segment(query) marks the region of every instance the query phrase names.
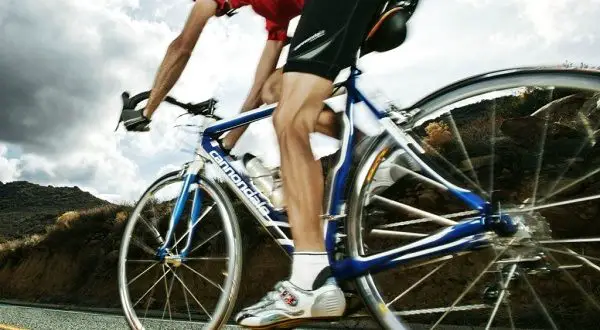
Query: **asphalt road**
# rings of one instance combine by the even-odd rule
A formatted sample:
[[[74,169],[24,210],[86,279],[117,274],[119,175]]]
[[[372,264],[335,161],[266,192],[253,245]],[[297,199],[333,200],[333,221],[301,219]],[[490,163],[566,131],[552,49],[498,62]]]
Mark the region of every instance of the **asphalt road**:
[[[25,306],[6,304],[0,304],[0,330],[83,330],[129,330],[123,315],[97,312],[89,312],[68,310],[40,307]],[[149,328],[174,330],[183,329],[203,329],[203,324],[196,322],[186,322],[176,321],[163,322],[158,320],[154,323],[145,323]],[[314,326],[301,328],[301,330],[332,329],[342,329],[347,327],[340,325],[333,327],[319,324]],[[444,330],[474,330],[477,328],[458,326],[441,326],[437,329]],[[413,330],[428,329],[423,325],[410,325]],[[223,328],[230,330],[234,329],[238,330],[243,328],[234,325],[230,325]],[[354,324],[352,328],[359,329],[365,329],[366,327]],[[493,330],[500,330],[497,327]]]
[[[127,330],[129,329],[123,316],[104,313],[75,311],[47,308],[0,304],[0,329],[7,330],[54,330],[109,330]],[[174,321],[163,322],[158,320],[153,323],[147,323],[144,325],[154,329],[203,329],[203,324],[195,322],[172,322]],[[243,329],[239,327],[233,325],[224,327],[224,329]]]
[[[10,305],[0,305],[0,329],[13,330],[21,330],[25,329],[32,330],[51,330],[55,329],[59,330],[122,330],[128,330],[129,329],[122,315],[113,315],[102,313],[85,312],[33,307],[18,306]],[[149,328],[162,329],[202,329],[202,324],[187,322],[163,322],[158,321],[155,323],[147,324]],[[239,327],[233,326],[229,326],[224,329],[240,329]]]

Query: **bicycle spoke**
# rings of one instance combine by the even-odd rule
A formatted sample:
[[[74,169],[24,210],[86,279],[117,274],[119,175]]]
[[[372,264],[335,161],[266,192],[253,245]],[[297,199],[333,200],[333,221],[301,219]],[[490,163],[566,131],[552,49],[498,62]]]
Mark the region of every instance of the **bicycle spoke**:
[[[561,270],[566,276],[575,286],[587,299],[596,309],[596,310],[600,311],[600,304],[583,288],[581,286],[573,277],[569,272],[569,271],[563,268],[560,268]],[[560,265],[560,264],[555,258],[552,254],[551,252],[544,248],[543,249],[547,251],[547,255],[558,265]]]
[[[492,197],[494,186],[495,161],[496,159],[495,150],[496,128],[496,103],[495,99],[491,106],[492,107],[491,126],[490,142],[491,154],[490,167],[489,186],[488,195]]]
[[[148,299],[148,300],[146,303],[145,309],[144,312],[144,316],[142,317],[146,318],[149,308],[150,305],[152,301],[150,300],[152,299]],[[157,279],[160,273],[158,268],[156,268],[155,275],[155,281],[158,282],[161,280],[159,279]],[[151,288],[151,292],[154,292],[154,290],[155,289]],[[136,305],[132,306],[135,307],[135,306]]]
[[[554,321],[550,315],[547,309],[543,303],[533,287],[527,277],[527,274],[523,274],[522,278],[526,281],[525,282],[532,293],[535,299],[542,311],[544,315],[554,330],[558,329]]]
[[[567,166],[562,170],[560,175],[558,177],[553,183],[548,190],[549,191],[553,191],[561,180],[571,167],[572,163],[574,162],[569,162]],[[576,153],[575,154],[572,158],[572,159],[576,159],[580,154],[588,143],[588,139],[584,139],[583,141],[577,149]],[[593,131],[597,131],[600,127],[600,122],[597,123],[599,124],[595,126],[592,130]],[[580,116],[581,118],[581,114],[580,112]]]
[[[155,263],[154,263],[148,267],[146,269],[136,276],[131,280],[126,284],[129,285],[135,281],[142,276],[159,263],[160,262],[155,261]]]
[[[185,290],[182,285],[182,291],[184,298],[188,315],[188,320],[191,321],[191,315],[188,298],[187,299],[187,294],[186,290]],[[183,279],[184,275],[183,272],[181,275]]]
[[[142,250],[143,251],[149,254],[154,256],[156,251],[151,248],[145,243],[138,238],[136,237],[132,237],[131,239],[132,243]]]
[[[451,112],[449,114],[450,122],[452,129],[455,133],[455,135],[459,143],[460,148],[466,161],[472,176],[475,181],[476,185],[476,186],[481,192],[483,189],[481,186],[472,163],[469,153],[467,151],[461,135],[458,130],[454,117]]]
[[[208,242],[222,233],[222,230],[220,230],[208,238],[204,241],[200,243],[189,252],[190,254],[192,253],[201,247]]]
[[[190,260],[195,261],[201,260],[202,261],[226,261],[230,259],[227,257],[187,257],[182,260],[186,261]]]
[[[506,294],[506,291],[508,288],[509,283],[517,267],[517,264],[513,264],[510,269],[507,278],[504,282],[500,283],[502,284],[501,291],[497,299],[485,329],[490,329],[491,325],[492,325],[499,308],[501,303],[502,303]]]
[[[531,206],[534,207],[536,206],[537,193],[539,184],[539,179],[544,157],[546,138],[547,140],[547,134],[549,117],[548,113],[546,113],[543,131],[542,136],[543,134],[542,140],[540,146],[539,157],[537,166],[533,192]],[[531,214],[534,213],[532,209]]]
[[[408,174],[414,177],[414,178],[423,182],[431,185],[441,190],[446,191],[449,189],[444,185],[430,178],[405,167],[397,164],[393,164],[389,166],[392,167],[399,171],[401,173]]]
[[[438,320],[432,327],[432,329],[438,326],[449,313],[453,311],[454,308],[464,297],[479,281],[492,265],[494,265],[499,257],[503,255],[506,251],[517,238],[513,238],[501,252],[497,254],[491,262],[487,264],[483,271],[475,278],[459,296],[453,303],[450,307]]]
[[[556,249],[554,249],[546,247],[541,247],[542,249],[553,252],[568,256],[575,257],[582,256],[578,254],[574,254],[569,252]],[[584,256],[589,260],[591,260],[600,261],[600,258],[593,257],[589,256]]]
[[[589,266],[600,272],[600,267],[597,265],[593,263],[585,257],[568,248],[565,249],[565,250],[575,256],[575,258],[576,258],[582,261]]]
[[[567,201],[557,202],[549,204],[535,206],[531,207],[523,208],[522,209],[518,208],[506,210],[507,213],[511,212],[512,213],[520,213],[531,212],[537,210],[545,209],[558,206],[574,204],[582,202],[590,201],[591,200],[600,199],[600,194],[596,195],[585,197],[569,200]]]
[[[200,216],[197,221],[195,221],[191,227],[187,229],[187,231],[175,242],[174,246],[177,246],[181,240],[182,240],[187,237],[187,236],[200,222],[213,208],[216,204],[214,201],[213,204],[207,207],[204,211]]]
[[[155,288],[157,284],[161,282],[164,277],[171,271],[170,267],[169,270],[166,272],[162,271],[164,272],[162,276],[143,294],[133,305],[134,308],[150,291]]]
[[[514,319],[513,321],[512,313],[511,309],[510,304],[506,304],[506,309],[510,324],[511,328],[511,330],[514,330],[515,328]]]
[[[421,219],[410,220],[399,222],[381,225],[374,227],[380,229],[384,229],[398,227],[405,226],[422,223],[432,222],[433,220],[429,218],[419,218]],[[464,211],[466,212],[461,212],[449,214],[441,215],[439,216],[445,219],[450,219],[460,217],[479,214],[479,211]]]
[[[177,246],[177,243],[175,243],[173,247],[175,251],[175,254],[178,255],[179,255],[179,250]],[[176,234],[177,233],[173,232],[173,237],[176,242],[177,242],[177,239]]]
[[[167,288],[167,281],[166,276],[163,280],[165,285],[165,289],[166,301],[163,310],[162,318],[164,318],[166,311],[166,310],[168,306],[169,318],[171,321],[172,319],[172,315],[170,303],[170,298],[174,282],[175,277],[173,277],[172,276],[170,285]],[[178,271],[175,269],[174,274]],[[163,266],[163,270],[164,272],[164,268]]]
[[[158,244],[161,245],[164,243],[164,240],[162,236],[156,227],[153,226],[149,223],[147,221],[141,214],[139,215],[140,219],[139,220],[143,223],[150,232],[150,233],[154,235],[154,237],[157,241]]]
[[[155,260],[145,259],[127,259],[126,262],[137,263],[157,263],[159,262]]]
[[[448,261],[446,261],[439,265],[427,274],[422,278],[420,279],[415,283],[403,292],[394,298],[394,299],[385,305],[388,307],[397,301],[416,287],[418,286],[424,281],[439,270],[441,268],[445,265],[446,265]]]
[[[413,207],[412,206],[395,201],[375,194],[372,198],[382,204],[391,208],[400,209],[406,212],[413,213],[426,217],[430,218],[435,222],[445,226],[451,226],[457,224],[457,222],[450,220],[429,212]]]
[[[174,275],[174,276],[182,286],[190,295],[196,302],[208,317],[212,320],[212,317],[200,302],[197,298],[190,290],[180,278],[175,274]]]
[[[542,244],[552,244],[573,243],[583,243],[596,242],[600,242],[600,237],[598,238],[589,238],[571,239],[567,239],[547,240],[537,241],[537,243]]]
[[[154,196],[155,195],[151,194],[148,202],[150,206],[150,208],[153,214],[153,218],[150,219],[153,221],[149,221],[148,224],[150,227],[155,228],[159,225],[158,224],[160,218],[159,214],[156,209],[156,205],[157,201]],[[162,239],[162,235],[160,235],[160,232],[158,232],[161,237]],[[142,217],[142,215],[140,212],[140,217]]]
[[[183,266],[191,271],[209,283],[218,289],[222,292],[224,292],[220,285],[217,284],[200,273],[195,270],[184,263],[182,263]]]
[[[594,175],[598,173],[600,173],[600,167],[596,169],[576,180],[562,187],[555,191],[551,191],[549,195],[541,199],[540,202],[541,203],[562,192],[586,180]]]
[[[468,183],[477,188],[479,186],[478,184],[474,182],[457,167],[445,157],[441,154],[432,146],[430,144],[426,142],[422,139],[420,139],[420,142],[425,146],[433,153],[441,159],[446,165],[450,167]],[[484,196],[489,198],[490,197],[487,193],[487,192],[480,189],[479,193],[483,194]]]

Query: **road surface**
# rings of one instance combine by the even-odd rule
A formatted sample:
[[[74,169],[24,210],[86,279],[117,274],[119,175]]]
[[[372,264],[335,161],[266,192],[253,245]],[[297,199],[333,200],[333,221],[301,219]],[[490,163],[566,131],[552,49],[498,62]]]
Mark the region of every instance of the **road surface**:
[[[26,306],[0,303],[0,330],[90,330],[129,330],[123,315],[112,313],[67,310],[35,306]],[[203,329],[203,324],[196,322],[171,322],[165,323],[158,321],[153,324],[145,324],[149,327],[157,329],[166,329],[170,330],[187,329]],[[324,329],[330,328],[339,329],[345,328],[342,324],[335,327],[323,325],[312,325],[309,327],[300,328],[303,330]],[[477,329],[470,327],[448,326],[441,326],[436,329],[445,330],[472,330]],[[423,325],[411,325],[413,330],[417,330],[428,329]],[[223,329],[232,330],[238,330],[243,328],[232,325],[228,325]],[[367,327],[354,325],[353,328],[358,329],[364,329]]]
[[[52,329],[61,330],[127,330],[129,329],[122,315],[97,312],[88,312],[26,306],[4,304],[0,304],[0,329],[5,330],[54,330]],[[157,321],[153,324],[146,324],[149,328],[174,330],[181,329],[202,329],[203,325],[197,322],[163,322]],[[234,329],[238,330],[243,328],[232,325],[226,327],[223,329]]]

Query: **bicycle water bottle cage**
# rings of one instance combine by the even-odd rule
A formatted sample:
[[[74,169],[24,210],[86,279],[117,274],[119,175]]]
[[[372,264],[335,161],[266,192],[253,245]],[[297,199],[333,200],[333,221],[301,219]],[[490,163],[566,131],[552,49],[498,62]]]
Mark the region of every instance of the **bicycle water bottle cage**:
[[[409,1],[402,0],[389,1],[385,4],[381,13],[375,21],[366,38],[361,49],[361,57],[371,52],[384,52],[398,47],[405,41],[407,34],[407,23],[416,8],[418,1],[416,0]]]

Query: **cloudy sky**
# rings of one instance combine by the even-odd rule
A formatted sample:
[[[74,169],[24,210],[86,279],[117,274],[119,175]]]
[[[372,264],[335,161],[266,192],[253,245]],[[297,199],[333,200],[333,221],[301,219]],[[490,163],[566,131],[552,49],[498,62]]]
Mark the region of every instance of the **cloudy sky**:
[[[4,0],[0,5],[0,181],[26,180],[42,184],[77,186],[105,199],[133,201],[159,175],[190,159],[190,150],[195,135],[174,126],[186,123],[185,119],[174,120],[181,112],[169,106],[160,107],[149,134],[131,134],[123,131],[113,132],[119,113],[121,91],[128,90],[135,94],[150,88],[154,75],[169,42],[178,34],[193,3],[189,0]],[[360,86],[372,93],[380,92],[402,105],[408,105],[436,89],[463,77],[487,71],[509,67],[570,62],[600,65],[600,0],[423,0],[411,22],[408,41],[401,47],[388,53],[371,55],[361,60],[361,67],[367,72]],[[185,101],[201,101],[209,97],[219,98],[221,115],[235,115],[251,82],[255,65],[265,40],[264,21],[247,7],[233,18],[212,19],[206,28],[183,76],[171,94]]]

